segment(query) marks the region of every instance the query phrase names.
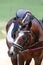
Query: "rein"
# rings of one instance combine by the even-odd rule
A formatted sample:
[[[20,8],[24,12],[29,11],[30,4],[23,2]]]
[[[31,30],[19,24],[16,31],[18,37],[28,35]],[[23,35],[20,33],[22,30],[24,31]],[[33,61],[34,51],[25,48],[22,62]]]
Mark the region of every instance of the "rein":
[[[38,41],[37,43],[36,41],[34,45],[33,43],[30,47],[29,45],[29,49],[30,49],[36,46],[37,45],[38,47],[38,44],[42,44],[42,48],[43,46],[43,41]],[[40,47],[39,46],[39,48],[40,48]]]
[[[43,46],[41,46],[33,48],[35,45],[43,43],[43,41],[38,41],[40,42],[37,42],[31,46],[30,45],[28,49],[25,49],[20,45],[13,44],[13,46],[19,49],[19,50],[17,54],[19,54],[25,52],[29,52],[27,51],[31,52],[37,50],[43,49]]]
[[[27,43],[28,38],[29,37],[27,37],[22,46],[18,44],[13,43],[12,45],[16,48],[17,48],[21,51],[24,51],[28,49],[24,48],[26,41]],[[27,48],[30,50],[31,48],[31,50],[33,49],[36,50],[34,49],[39,48],[41,47],[35,47],[35,46],[42,43],[43,45],[43,41],[39,41],[37,42],[33,42],[36,44],[33,44]],[[30,31],[25,31],[22,30],[18,32],[29,32],[30,34]],[[35,48],[33,48],[34,46]]]
[[[43,49],[43,47],[39,47],[37,48],[32,49],[34,48],[31,49],[27,49],[21,52],[20,53],[26,52],[24,53],[30,52],[30,53],[35,51],[38,50]]]

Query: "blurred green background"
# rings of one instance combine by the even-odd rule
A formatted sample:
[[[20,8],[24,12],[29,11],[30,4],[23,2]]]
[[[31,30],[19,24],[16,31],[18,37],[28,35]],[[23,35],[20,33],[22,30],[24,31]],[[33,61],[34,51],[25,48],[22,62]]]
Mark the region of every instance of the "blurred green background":
[[[5,30],[5,26],[8,21],[9,20],[15,16],[17,10],[21,8],[24,8],[25,10],[25,8],[30,10],[33,15],[39,19],[43,18],[43,0],[0,0],[0,39],[7,37],[6,36]]]

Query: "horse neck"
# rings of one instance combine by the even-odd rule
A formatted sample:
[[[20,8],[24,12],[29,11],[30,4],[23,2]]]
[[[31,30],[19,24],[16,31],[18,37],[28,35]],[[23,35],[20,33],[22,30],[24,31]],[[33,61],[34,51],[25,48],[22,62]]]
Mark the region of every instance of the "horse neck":
[[[39,36],[39,39],[43,39],[43,31],[40,25],[38,20],[35,18],[32,20],[32,27],[31,27],[33,32],[35,32],[39,31],[39,35],[38,33]]]
[[[32,25],[38,30],[39,30],[39,33],[41,29],[42,31],[42,29],[39,23],[38,19],[34,18],[32,21]]]

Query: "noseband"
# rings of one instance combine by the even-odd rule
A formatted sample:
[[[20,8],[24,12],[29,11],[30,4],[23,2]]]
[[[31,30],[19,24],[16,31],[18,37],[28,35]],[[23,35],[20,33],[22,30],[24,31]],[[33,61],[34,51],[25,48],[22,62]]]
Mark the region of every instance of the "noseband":
[[[26,43],[29,38],[29,36],[27,36],[22,44],[22,45],[17,44],[13,43],[11,44],[15,47],[13,48],[17,48],[21,51],[23,51],[27,48],[24,48]],[[26,31],[20,30],[22,31],[19,30],[18,32],[23,32],[23,33],[27,32],[30,33],[30,31]],[[19,51],[18,50],[18,52],[19,52]]]

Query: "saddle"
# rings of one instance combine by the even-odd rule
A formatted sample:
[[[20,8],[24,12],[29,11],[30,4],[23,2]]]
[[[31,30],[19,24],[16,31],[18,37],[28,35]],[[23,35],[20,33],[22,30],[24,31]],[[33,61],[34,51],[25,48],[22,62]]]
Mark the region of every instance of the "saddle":
[[[43,20],[39,20],[39,22],[43,30]]]

